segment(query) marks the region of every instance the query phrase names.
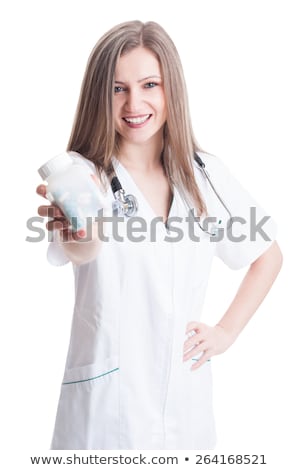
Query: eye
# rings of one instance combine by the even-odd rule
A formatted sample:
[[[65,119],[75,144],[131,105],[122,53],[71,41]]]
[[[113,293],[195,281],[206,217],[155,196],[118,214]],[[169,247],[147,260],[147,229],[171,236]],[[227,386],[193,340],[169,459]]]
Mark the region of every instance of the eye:
[[[145,84],[145,88],[153,88],[159,85],[157,84],[159,83],[153,82],[148,82]]]
[[[126,90],[124,89],[126,88],[119,86],[115,86],[114,89],[114,93],[120,93]]]

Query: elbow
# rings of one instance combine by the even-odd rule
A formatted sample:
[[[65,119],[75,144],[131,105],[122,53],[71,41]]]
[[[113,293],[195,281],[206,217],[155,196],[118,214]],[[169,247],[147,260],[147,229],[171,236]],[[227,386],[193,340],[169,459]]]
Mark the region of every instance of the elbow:
[[[269,249],[268,251],[269,251],[270,262],[272,262],[273,266],[277,273],[278,274],[282,267],[283,263],[283,256],[280,248],[277,242],[275,240],[272,245]]]
[[[279,246],[277,244],[278,252],[277,257],[278,273],[281,269],[283,264],[283,255]]]
[[[277,242],[275,240],[268,249],[268,250],[261,255],[251,266],[256,269],[265,269],[272,272],[273,276],[277,276],[281,269],[283,264],[283,256],[280,248]]]

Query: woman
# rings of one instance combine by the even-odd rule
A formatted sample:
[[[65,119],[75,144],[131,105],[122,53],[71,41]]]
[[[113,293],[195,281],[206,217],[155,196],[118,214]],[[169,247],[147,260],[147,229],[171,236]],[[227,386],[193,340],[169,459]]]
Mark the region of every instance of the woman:
[[[137,218],[126,217],[117,224],[122,236],[116,235],[106,221],[106,242],[98,236],[87,242],[71,233],[64,215],[54,206],[40,206],[39,215],[55,215],[46,227],[56,232],[55,242],[50,244],[48,259],[55,264],[62,264],[70,260],[74,263],[76,294],[70,343],[57,414],[52,449],[210,449],[216,444],[212,405],[211,357],[225,351],[234,341],[256,310],[270,288],[280,269],[282,257],[275,239],[276,228],[274,223],[230,174],[219,159],[201,152],[193,136],[182,69],[175,46],[164,30],[157,23],[133,21],[116,26],[100,39],[89,57],[68,149],[75,161],[89,166],[91,174],[102,190],[107,207],[111,207],[114,197],[109,183],[115,174],[128,194],[132,193],[138,200]],[[199,322],[213,255],[219,256],[229,267],[235,269],[250,266],[232,303],[214,327]],[[263,221],[263,230],[252,237],[253,219]],[[195,158],[199,156],[210,175],[215,192]],[[45,186],[40,185],[37,192],[45,196]],[[230,215],[238,217],[233,225]],[[205,216],[214,217],[213,223]]]

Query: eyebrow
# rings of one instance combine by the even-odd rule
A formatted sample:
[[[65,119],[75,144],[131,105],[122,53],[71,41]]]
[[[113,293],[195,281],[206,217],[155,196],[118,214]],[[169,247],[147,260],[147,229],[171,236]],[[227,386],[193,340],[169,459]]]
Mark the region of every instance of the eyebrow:
[[[144,81],[150,79],[156,78],[161,79],[161,77],[156,75],[150,75],[152,76],[148,76],[137,81],[139,83]],[[116,81],[113,83],[118,84],[125,84],[125,82],[120,81]]]

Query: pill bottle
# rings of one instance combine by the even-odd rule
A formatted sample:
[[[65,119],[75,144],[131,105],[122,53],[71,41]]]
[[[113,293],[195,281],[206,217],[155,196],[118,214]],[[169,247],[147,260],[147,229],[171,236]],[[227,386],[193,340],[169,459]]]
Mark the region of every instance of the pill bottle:
[[[48,181],[46,197],[53,204],[57,205],[71,224],[71,231],[76,232],[82,230],[86,230],[88,223],[92,222],[94,217],[98,216],[102,206],[103,197],[99,188],[92,177],[92,173],[88,166],[79,161],[76,163],[69,153],[65,152],[51,159],[37,170],[42,179]]]

